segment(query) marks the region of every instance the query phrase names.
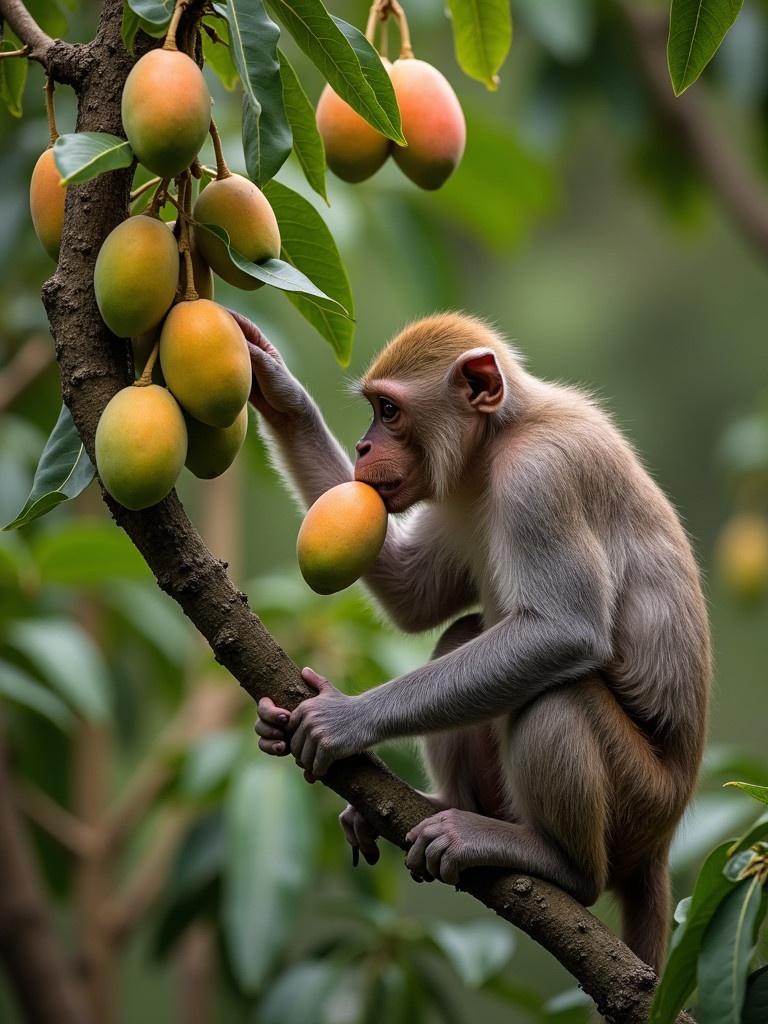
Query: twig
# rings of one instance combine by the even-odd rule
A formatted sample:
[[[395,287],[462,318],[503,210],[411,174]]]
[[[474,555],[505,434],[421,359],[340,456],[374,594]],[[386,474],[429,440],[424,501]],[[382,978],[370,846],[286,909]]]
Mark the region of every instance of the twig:
[[[10,58],[26,57],[29,56],[29,47],[26,45],[21,48],[11,51],[0,51],[0,60]]]
[[[54,361],[53,347],[50,341],[40,336],[36,335],[27,340],[0,373],[0,413],[5,412],[13,403]]]
[[[86,78],[92,64],[90,44],[72,44],[51,38],[40,26],[21,0],[0,0],[0,18],[4,19],[21,42],[25,51],[23,55],[43,65],[56,80],[79,87]]]
[[[81,821],[74,815],[55,801],[37,786],[25,779],[19,777],[15,783],[14,792],[17,805],[22,812],[73,854],[80,857],[86,857],[95,849],[96,835],[93,829]]]
[[[131,191],[129,201],[132,203],[136,201],[139,197],[152,188],[159,185],[161,181],[161,177],[154,177]]]

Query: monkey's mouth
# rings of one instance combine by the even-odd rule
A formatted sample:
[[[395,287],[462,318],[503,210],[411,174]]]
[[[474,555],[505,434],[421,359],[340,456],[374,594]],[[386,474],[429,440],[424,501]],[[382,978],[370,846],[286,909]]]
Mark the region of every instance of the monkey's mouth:
[[[403,479],[399,479],[392,481],[381,481],[370,484],[379,494],[382,499],[391,498],[399,491],[403,483]]]

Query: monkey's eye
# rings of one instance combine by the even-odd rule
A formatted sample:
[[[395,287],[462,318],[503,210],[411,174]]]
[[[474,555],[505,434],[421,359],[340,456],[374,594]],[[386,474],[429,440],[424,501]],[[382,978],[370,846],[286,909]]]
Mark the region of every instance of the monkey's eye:
[[[400,411],[393,401],[386,398],[380,398],[380,412],[381,420],[386,423],[394,421],[397,417]]]

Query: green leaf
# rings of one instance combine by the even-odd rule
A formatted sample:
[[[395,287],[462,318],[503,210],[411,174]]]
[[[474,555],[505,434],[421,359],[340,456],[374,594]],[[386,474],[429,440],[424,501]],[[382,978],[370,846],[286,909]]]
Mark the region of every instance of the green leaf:
[[[282,84],[277,56],[277,44],[280,34],[279,28],[268,16],[261,0],[230,0],[225,9],[228,23],[231,54],[243,85],[244,93],[243,126],[242,135],[248,176],[259,186],[271,179],[287,158],[292,148],[291,130],[283,106]]]
[[[243,747],[242,736],[237,730],[231,729],[212,733],[204,737],[189,753],[181,774],[181,790],[187,797],[199,798],[208,795],[228,778]]]
[[[227,20],[207,16],[203,20],[203,26],[209,26],[215,30],[221,41],[213,41],[204,28],[201,34],[204,59],[207,65],[211,67],[227,90],[232,91],[239,80],[239,74],[234,62],[231,49],[229,45],[229,30]]]
[[[265,193],[275,211],[281,234],[283,259],[318,283],[334,303],[299,294],[289,294],[288,298],[304,316],[332,346],[341,365],[347,365],[350,361],[354,332],[353,299],[348,277],[333,237],[316,209],[303,197],[281,183],[274,181],[265,186]]]
[[[57,529],[48,531],[36,538],[32,548],[41,580],[44,584],[80,587],[119,579],[146,580],[152,578],[149,569],[138,551],[123,532],[115,529],[112,523],[82,519],[74,522],[68,522]]]
[[[668,960],[654,998],[649,1017],[649,1024],[672,1024],[696,985],[696,966],[703,935],[718,907],[734,886],[723,873],[733,844],[729,841],[720,845],[709,855],[700,872],[684,920],[673,933]]]
[[[225,938],[236,977],[244,992],[254,993],[264,981],[288,940],[300,905],[299,896],[309,879],[313,861],[314,822],[312,802],[301,776],[278,759],[264,758],[246,765],[232,783],[225,810],[227,859],[225,868],[222,917]]]
[[[759,879],[755,877],[738,885],[721,903],[706,930],[700,952],[698,966],[698,993],[696,1017],[699,1024],[740,1024],[749,963],[753,952],[762,901],[762,888]]]
[[[22,117],[22,100],[28,74],[29,61],[25,57],[0,59],[0,96],[11,115],[18,118]],[[12,32],[6,28],[4,33],[5,37],[0,47],[4,51],[13,51],[21,48],[22,44]]]
[[[738,788],[763,804],[768,804],[768,786],[760,786],[743,782],[735,781],[726,783],[725,786]]]
[[[471,77],[485,84],[488,89],[494,91],[498,86],[498,72],[509,51],[512,39],[512,23],[509,0],[447,0],[453,24],[454,43],[458,62],[464,72]]]
[[[755,823],[731,846],[730,855],[732,856],[762,841],[768,837],[768,812],[759,817]]]
[[[697,79],[716,52],[741,9],[744,0],[672,0],[667,51],[668,66],[675,94],[679,96]]]
[[[250,276],[282,291],[306,294],[326,301],[346,313],[339,303],[328,296],[302,273],[289,263],[279,259],[270,259],[257,263],[248,260],[231,247],[229,237],[225,230],[217,226],[195,222],[196,229],[211,232],[226,245],[228,254],[235,265]]]
[[[172,16],[175,4],[174,0],[126,0],[127,6],[143,21],[149,24],[157,31],[167,28]]]
[[[78,496],[93,480],[95,473],[66,406],[62,405],[58,420],[44,448],[37,467],[29,497],[17,517],[3,528],[7,530],[16,529],[45,514],[64,501]]]
[[[292,66],[283,52],[278,50],[283,87],[283,98],[286,114],[292,130],[294,152],[310,186],[328,203],[326,184],[326,164],[324,143],[317,127],[314,108],[304,90]]]
[[[102,599],[131,625],[141,637],[156,648],[173,664],[183,663],[189,657],[192,641],[191,628],[176,604],[158,590],[157,586],[122,580],[113,580],[103,592]]]
[[[299,46],[316,65],[334,90],[366,120],[387,137],[402,145],[406,144],[401,127],[399,111],[391,82],[378,55],[359,30],[338,19],[331,17],[320,0],[268,0],[270,8],[289,30]]]
[[[107,668],[100,651],[85,631],[75,623],[64,619],[45,618],[18,622],[11,625],[6,634],[6,642],[24,656],[65,700],[70,706],[87,718],[95,720],[104,720],[109,716]]]
[[[151,37],[162,37],[165,33],[168,22],[161,24],[154,24],[143,19],[131,9],[126,0],[123,10],[121,33],[123,43],[127,51],[132,54],[135,52],[135,39],[139,29]]]
[[[741,1024],[764,1024],[768,1019],[768,966],[764,966],[750,975],[747,981],[747,988],[744,1003],[742,1010]]]
[[[257,1016],[252,1019],[252,1024],[322,1024],[326,1019],[325,1011],[329,999],[338,987],[343,971],[343,964],[328,958],[321,960],[307,960],[294,965],[277,978],[276,982],[267,992],[257,1011]]]
[[[97,132],[82,132],[62,135],[56,141],[54,147],[54,159],[62,179],[62,185],[87,182],[106,172],[128,167],[132,164],[134,157],[129,143],[123,139],[107,133]]]
[[[479,920],[461,925],[442,921],[434,922],[429,929],[431,938],[435,945],[451,964],[455,972],[465,984],[473,988],[478,988],[502,970],[514,952],[515,938],[511,928],[493,920]]]
[[[0,696],[39,713],[65,732],[70,728],[73,718],[65,703],[25,672],[13,664],[0,660]]]

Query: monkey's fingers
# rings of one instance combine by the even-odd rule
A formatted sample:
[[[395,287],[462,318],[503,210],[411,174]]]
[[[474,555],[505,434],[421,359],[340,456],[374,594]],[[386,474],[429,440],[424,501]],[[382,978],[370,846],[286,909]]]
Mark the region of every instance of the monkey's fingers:
[[[258,743],[259,749],[268,754],[275,756],[284,756],[288,754],[288,748],[286,743],[282,740],[277,741],[266,739],[260,739]]]
[[[413,875],[417,875],[425,881],[433,881],[434,877],[428,869],[426,862],[426,850],[431,840],[429,836],[422,832],[416,837],[406,855],[405,862],[408,869]]]
[[[375,830],[363,816],[363,815],[356,811],[353,820],[353,827],[357,846],[358,846],[368,864],[373,865],[377,863],[380,858],[380,852],[377,843],[378,834]]]
[[[228,311],[238,324],[249,345],[249,350],[253,347],[265,352],[281,363],[282,358],[279,352],[269,341],[258,326],[254,324],[251,320],[234,310],[228,308]]]
[[[269,724],[274,726],[283,727],[287,726],[290,720],[290,713],[285,709],[277,707],[269,697],[264,697],[259,700],[257,707],[259,718]]]
[[[262,738],[276,740],[286,740],[286,729],[267,724],[263,719],[258,719],[254,727],[257,734]]]

